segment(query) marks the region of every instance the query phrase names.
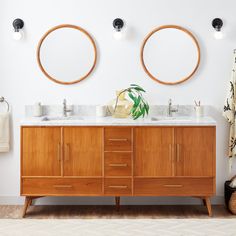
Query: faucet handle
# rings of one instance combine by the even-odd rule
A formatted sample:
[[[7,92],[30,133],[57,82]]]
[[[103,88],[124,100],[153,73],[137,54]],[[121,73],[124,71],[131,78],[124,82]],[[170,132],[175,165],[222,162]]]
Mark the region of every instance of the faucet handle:
[[[172,104],[172,100],[173,99],[169,98],[168,103],[169,104],[171,105]]]

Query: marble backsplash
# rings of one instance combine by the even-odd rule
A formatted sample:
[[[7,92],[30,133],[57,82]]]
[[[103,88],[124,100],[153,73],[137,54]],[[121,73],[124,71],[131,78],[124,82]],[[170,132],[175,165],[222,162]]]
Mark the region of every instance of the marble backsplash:
[[[96,116],[96,105],[70,105],[68,106],[72,111],[70,115],[81,116]],[[62,116],[63,112],[63,106],[61,105],[42,105],[42,116]],[[192,105],[183,105],[175,106],[174,104],[173,108],[178,108],[178,112],[177,113],[173,113],[173,116],[194,116],[195,114],[194,106]],[[149,115],[154,116],[167,116],[168,106],[164,105],[150,105]],[[33,117],[34,115],[34,105],[26,105],[25,108],[25,116],[28,117]]]

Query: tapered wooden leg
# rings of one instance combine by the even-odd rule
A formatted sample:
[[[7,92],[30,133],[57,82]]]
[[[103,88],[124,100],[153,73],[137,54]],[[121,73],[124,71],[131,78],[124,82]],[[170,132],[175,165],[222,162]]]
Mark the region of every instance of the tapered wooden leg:
[[[35,199],[43,197],[41,196],[36,196],[30,197],[32,196],[28,196],[25,198],[25,202],[22,213],[22,218],[24,218],[26,214],[28,207],[32,205],[32,201]]]
[[[209,216],[211,217],[212,215],[212,211],[210,199],[209,197],[205,197],[204,200],[205,201]]]
[[[116,207],[117,211],[119,211],[120,207],[120,197],[115,197]]]
[[[25,217],[28,206],[32,203],[32,198],[28,196],[26,198],[25,196],[25,201],[22,213],[22,218],[24,218]]]
[[[33,198],[30,198],[28,205],[28,207],[32,205]]]

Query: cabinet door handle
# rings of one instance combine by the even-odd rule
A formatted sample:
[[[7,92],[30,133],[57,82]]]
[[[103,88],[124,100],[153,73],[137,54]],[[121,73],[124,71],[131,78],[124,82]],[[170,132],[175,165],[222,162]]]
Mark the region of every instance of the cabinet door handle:
[[[180,144],[177,144],[177,162],[180,162]]]
[[[172,159],[172,144],[169,144],[169,160],[171,163]]]
[[[127,167],[128,165],[127,164],[117,163],[112,164],[114,163],[109,164],[110,167]]]
[[[67,144],[65,144],[65,161],[69,161],[70,155],[70,146],[67,142]]]
[[[118,186],[120,185],[111,185],[107,187],[112,188],[121,189],[125,189],[129,187],[128,186],[122,185]]]
[[[173,185],[175,184],[171,185],[172,184],[168,185],[164,185],[164,187],[171,187],[176,188],[183,187],[183,185],[177,185],[179,184]]]
[[[53,185],[54,188],[72,188],[72,185]]]
[[[128,139],[124,138],[111,138],[107,140],[112,141],[119,142],[122,141],[128,141]]]
[[[58,146],[57,155],[57,159],[60,163],[61,159],[61,144],[59,141]]]

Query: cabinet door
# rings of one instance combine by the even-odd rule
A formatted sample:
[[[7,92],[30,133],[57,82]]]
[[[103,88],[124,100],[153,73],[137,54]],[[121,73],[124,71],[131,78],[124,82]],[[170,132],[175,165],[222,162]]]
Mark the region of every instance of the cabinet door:
[[[65,127],[64,130],[64,176],[102,176],[102,167],[103,145],[103,128],[89,127]]]
[[[173,162],[174,138],[174,128],[156,127],[139,127],[135,128],[134,137],[135,146],[134,147],[135,154],[134,163],[134,172],[135,176],[150,176],[154,177],[159,176],[172,176]]]
[[[214,176],[215,170],[215,127],[183,127],[181,128],[176,128],[176,175],[181,176]]]
[[[61,176],[61,128],[57,127],[23,127],[22,130],[22,176]]]

